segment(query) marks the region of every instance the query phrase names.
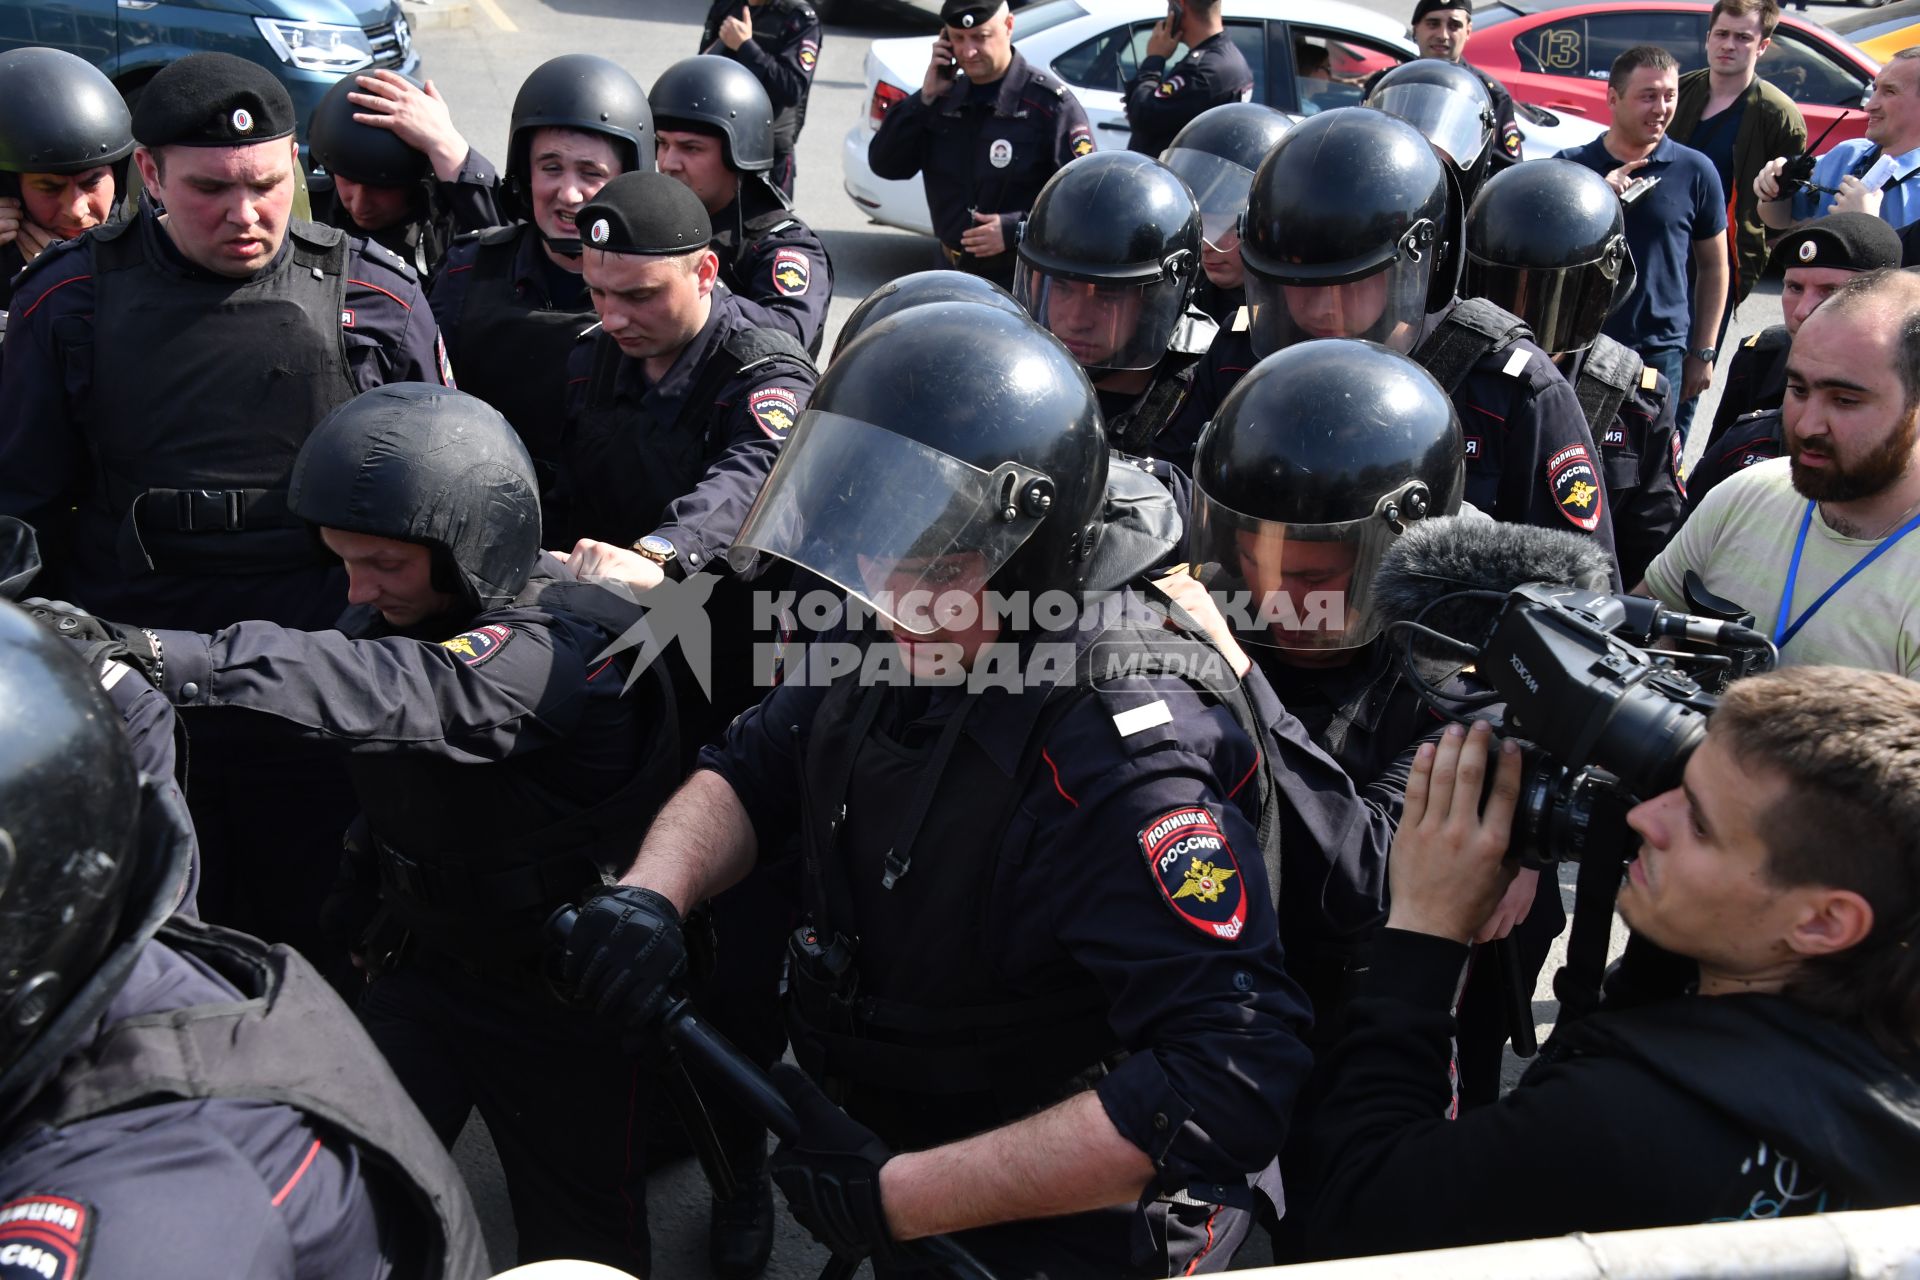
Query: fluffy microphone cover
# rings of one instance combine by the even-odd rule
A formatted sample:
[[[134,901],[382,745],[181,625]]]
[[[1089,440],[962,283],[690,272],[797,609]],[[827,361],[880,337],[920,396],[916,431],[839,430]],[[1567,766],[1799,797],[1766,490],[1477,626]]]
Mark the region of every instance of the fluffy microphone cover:
[[[1605,592],[1611,587],[1611,564],[1605,549],[1588,536],[1529,525],[1498,523],[1478,514],[1420,520],[1385,551],[1374,582],[1374,606],[1383,622],[1412,621],[1433,602],[1455,592],[1474,589],[1504,593],[1529,582],[1546,582]],[[1428,612],[1424,624],[1470,644],[1481,645],[1500,606],[1492,601],[1462,600]]]

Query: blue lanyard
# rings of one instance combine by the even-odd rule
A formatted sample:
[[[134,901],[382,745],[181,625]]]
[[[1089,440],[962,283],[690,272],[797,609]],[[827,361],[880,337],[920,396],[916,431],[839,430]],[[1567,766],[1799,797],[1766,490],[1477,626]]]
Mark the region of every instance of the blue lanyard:
[[[1837,580],[1788,626],[1788,618],[1804,547],[1817,502],[1809,500],[1799,529],[1778,611],[1773,639],[1776,648],[1783,648],[1829,599],[1894,545],[1920,525],[1920,514],[1916,514],[1895,532],[1884,539]]]

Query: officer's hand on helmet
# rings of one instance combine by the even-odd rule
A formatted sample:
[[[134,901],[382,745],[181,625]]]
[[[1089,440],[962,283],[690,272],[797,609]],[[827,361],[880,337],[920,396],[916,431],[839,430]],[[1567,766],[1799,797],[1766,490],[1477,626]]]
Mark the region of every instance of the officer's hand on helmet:
[[[718,34],[720,42],[728,49],[736,51],[752,38],[751,20],[744,2],[739,13],[729,15],[721,23]]]
[[[580,539],[571,552],[553,553],[566,567],[570,575],[578,581],[587,581],[635,592],[648,590],[664,581],[664,570],[659,563],[628,548],[591,539]]]
[[[20,607],[49,630],[73,643],[89,667],[96,668],[105,660],[119,661],[136,669],[148,682],[158,686],[163,668],[159,642],[151,633],[137,627],[108,622],[69,602],[32,596],[20,602]]]
[[[870,1257],[882,1262],[902,1263],[909,1256],[892,1237],[882,1201],[880,1182],[881,1168],[893,1155],[879,1138],[832,1103],[802,1071],[783,1062],[772,1067],[771,1080],[795,1112],[799,1125],[798,1137],[780,1143],[770,1159],[770,1174],[785,1196],[792,1216],[837,1257],[853,1262]]]
[[[1482,721],[1467,730],[1450,723],[1439,742],[1420,745],[1407,783],[1403,813],[1390,850],[1388,867],[1391,908],[1387,926],[1468,943],[1493,915],[1517,868],[1505,859],[1522,776],[1521,755],[1512,741],[1499,748],[1493,787],[1482,808],[1481,800],[1489,755],[1495,750],[1490,726]]]
[[[0,196],[0,246],[12,243],[17,236],[25,220],[22,202],[16,197]]]
[[[559,978],[571,999],[601,1018],[612,1021],[628,1036],[646,1035],[687,968],[687,959],[679,913],[668,899],[651,889],[622,885],[594,894],[581,907],[563,948]]]
[[[347,99],[360,109],[352,118],[358,123],[391,131],[399,140],[428,157],[439,180],[453,181],[469,155],[469,144],[454,125],[449,108],[430,79],[421,88],[389,69],[356,76],[357,92],[350,92]]]

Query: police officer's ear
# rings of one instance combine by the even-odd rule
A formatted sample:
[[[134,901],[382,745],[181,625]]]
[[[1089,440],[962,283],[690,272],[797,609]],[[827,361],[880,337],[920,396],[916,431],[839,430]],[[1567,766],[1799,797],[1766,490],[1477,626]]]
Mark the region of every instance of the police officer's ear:
[[[136,168],[144,189],[150,192],[158,192],[163,182],[164,164],[164,157],[146,146],[137,146],[133,154]]]
[[[691,255],[694,259],[691,273],[695,276],[699,295],[704,298],[710,295],[718,277],[719,260],[716,253],[709,249],[704,249],[695,255]]]

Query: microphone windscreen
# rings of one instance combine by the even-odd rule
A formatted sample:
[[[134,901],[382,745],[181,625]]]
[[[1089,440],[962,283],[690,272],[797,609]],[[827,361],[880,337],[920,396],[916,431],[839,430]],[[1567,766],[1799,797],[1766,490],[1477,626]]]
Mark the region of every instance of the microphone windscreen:
[[[1385,551],[1374,581],[1373,598],[1382,623],[1414,620],[1438,600],[1459,591],[1476,590],[1505,593],[1529,582],[1543,582],[1605,592],[1611,589],[1611,560],[1603,547],[1587,536],[1529,525],[1499,523],[1477,514],[1420,520]],[[1501,606],[1496,601],[1471,599],[1454,602],[1427,612],[1422,623],[1468,644],[1480,646]]]

